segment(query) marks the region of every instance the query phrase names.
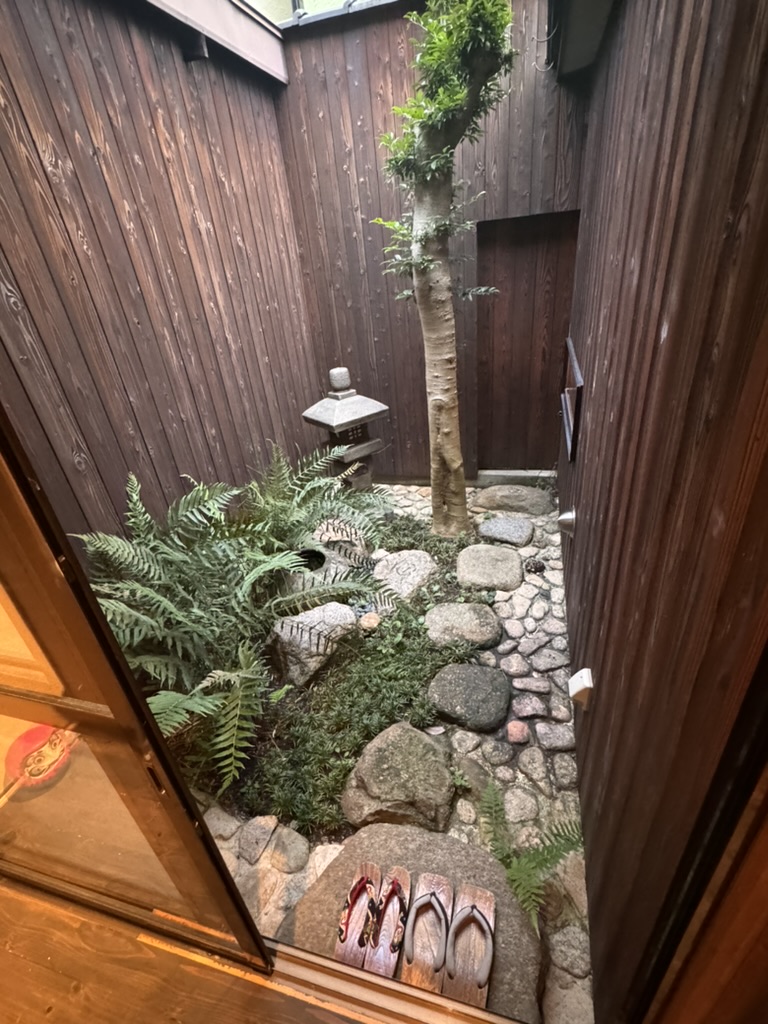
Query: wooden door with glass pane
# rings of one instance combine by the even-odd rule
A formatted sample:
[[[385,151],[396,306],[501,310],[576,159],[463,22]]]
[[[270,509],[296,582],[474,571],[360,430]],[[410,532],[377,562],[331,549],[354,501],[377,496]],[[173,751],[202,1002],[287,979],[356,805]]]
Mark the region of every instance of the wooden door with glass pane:
[[[0,439],[0,677],[0,873],[38,886],[245,961],[258,968],[270,969],[269,955],[213,843],[197,821],[194,805],[173,771],[162,742],[67,545],[31,485],[6,428]]]

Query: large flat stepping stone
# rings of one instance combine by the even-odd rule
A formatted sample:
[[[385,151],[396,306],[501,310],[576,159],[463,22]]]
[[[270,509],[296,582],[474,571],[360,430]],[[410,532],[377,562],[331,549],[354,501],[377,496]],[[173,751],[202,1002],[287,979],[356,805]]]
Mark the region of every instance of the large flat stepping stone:
[[[523,517],[512,518],[512,517],[501,516],[481,522],[478,529],[478,535],[484,540],[496,541],[522,547],[529,545],[533,537],[534,527],[530,520]]]
[[[488,1010],[517,1020],[538,1024],[541,1019],[537,999],[537,991],[541,961],[541,946],[529,920],[518,904],[507,882],[503,867],[490,853],[475,846],[469,846],[456,839],[414,827],[382,824],[369,826],[347,840],[341,852],[285,918],[277,934],[279,940],[325,957],[333,957],[339,914],[360,862],[377,862],[385,872],[394,865],[402,865],[414,878],[423,873],[434,873],[450,879],[456,888],[463,882],[492,891],[496,898],[495,948],[488,995]]]
[[[460,585],[494,590],[513,591],[522,583],[523,577],[522,561],[518,552],[509,548],[486,544],[470,545],[461,551],[457,560],[457,575]]]
[[[457,664],[447,666],[440,670],[429,685],[428,695],[440,717],[448,721],[457,723],[475,731],[490,732],[501,726],[506,719],[511,693],[510,681],[503,671],[498,669],[472,665]]]
[[[429,638],[435,645],[442,646],[459,641],[465,641],[480,647],[491,647],[501,640],[503,629],[501,621],[493,610],[487,605],[476,603],[444,603],[433,607],[426,613],[425,620]]]
[[[378,561],[373,571],[373,576],[404,600],[408,600],[419,588],[425,585],[438,568],[437,563],[428,553],[417,549],[395,552],[387,555]]]
[[[480,490],[474,501],[474,506],[482,509],[518,512],[536,516],[545,515],[553,511],[554,507],[550,491],[533,486],[519,485],[497,485]]]
[[[449,755],[447,747],[414,728],[409,723],[401,722],[388,727],[366,746],[348,779],[341,797],[341,806],[346,819],[356,827],[382,822],[417,825],[437,831],[445,830],[448,824],[455,787],[449,771]]]

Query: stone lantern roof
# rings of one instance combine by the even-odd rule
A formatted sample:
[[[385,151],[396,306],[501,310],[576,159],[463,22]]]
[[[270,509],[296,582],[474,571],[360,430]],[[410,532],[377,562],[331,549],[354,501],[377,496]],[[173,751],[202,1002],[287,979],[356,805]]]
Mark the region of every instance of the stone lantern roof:
[[[303,419],[310,423],[324,428],[336,434],[363,423],[367,423],[384,416],[390,410],[387,405],[357,393],[351,386],[351,378],[347,367],[337,367],[330,370],[329,377],[331,388],[326,397],[303,412]]]

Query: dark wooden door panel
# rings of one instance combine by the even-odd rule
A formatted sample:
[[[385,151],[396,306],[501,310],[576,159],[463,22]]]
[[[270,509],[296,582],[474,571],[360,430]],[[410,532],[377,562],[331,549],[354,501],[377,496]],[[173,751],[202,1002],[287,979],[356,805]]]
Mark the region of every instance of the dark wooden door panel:
[[[478,449],[480,469],[543,469],[554,467],[559,449],[560,419],[559,414],[565,344],[569,325],[579,217],[578,210],[561,213],[484,222],[478,228],[478,282],[498,289],[499,295],[481,300],[478,312]]]

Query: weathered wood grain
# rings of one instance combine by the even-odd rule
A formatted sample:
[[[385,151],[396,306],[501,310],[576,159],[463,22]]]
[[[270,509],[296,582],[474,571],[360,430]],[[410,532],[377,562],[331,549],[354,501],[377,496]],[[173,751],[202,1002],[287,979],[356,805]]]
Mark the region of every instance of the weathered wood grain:
[[[52,492],[68,481],[59,511],[66,529],[98,528],[114,530],[122,513],[126,472],[137,471],[149,506],[155,513],[186,488],[183,475],[246,481],[264,460],[267,439],[304,450],[323,439],[301,421],[301,410],[317,398],[320,387],[272,94],[260,74],[221,53],[211,69],[183,63],[173,22],[144,8],[83,0],[4,1],[0,10],[2,75],[3,195],[0,210],[8,296],[3,343],[15,369],[0,394],[22,436],[40,436],[35,424],[24,424],[31,405],[49,444],[41,446],[36,470]]]
[[[499,294],[481,304],[478,316],[478,460],[481,469],[524,469],[551,468],[556,463],[560,443],[561,423],[559,413],[565,343],[569,323],[579,215],[573,212],[487,222],[480,227],[478,271],[481,283],[497,287]]]
[[[756,1],[738,13],[725,2],[624,4],[606,47],[592,94],[571,332],[585,379],[581,438],[575,465],[560,459],[561,502],[576,508],[577,536],[564,549],[573,664],[593,669],[596,700],[578,728],[598,1019],[632,1018],[632,998],[660,933],[662,909],[768,635],[765,464],[768,430],[768,294],[764,278],[768,233],[768,204],[766,200],[768,4]]]

